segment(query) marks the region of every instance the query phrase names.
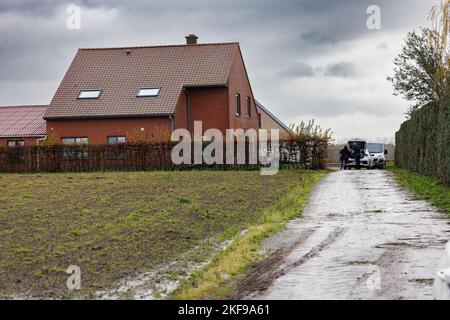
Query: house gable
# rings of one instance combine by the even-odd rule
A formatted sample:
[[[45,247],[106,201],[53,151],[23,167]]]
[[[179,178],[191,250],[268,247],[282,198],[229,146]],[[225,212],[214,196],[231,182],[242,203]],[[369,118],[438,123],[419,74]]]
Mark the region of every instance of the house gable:
[[[91,119],[153,117],[157,116],[164,117],[175,113],[184,86],[208,86],[227,85],[229,70],[237,43],[220,43],[215,44],[181,45],[145,47],[93,49],[80,49],[75,57],[50,104],[49,108],[45,114],[46,120]],[[160,88],[159,96],[151,97],[137,97],[139,90],[144,88]],[[97,90],[101,91],[98,98],[88,99],[80,99],[80,93],[84,90]]]
[[[229,74],[228,82],[229,94],[229,128],[258,129],[258,114],[252,89],[247,72],[241,51],[239,45],[234,52],[232,63]],[[237,99],[236,94],[240,94],[241,108],[241,114],[237,115],[236,111],[237,105]],[[251,109],[251,116],[248,118],[247,111],[247,97],[250,97]]]

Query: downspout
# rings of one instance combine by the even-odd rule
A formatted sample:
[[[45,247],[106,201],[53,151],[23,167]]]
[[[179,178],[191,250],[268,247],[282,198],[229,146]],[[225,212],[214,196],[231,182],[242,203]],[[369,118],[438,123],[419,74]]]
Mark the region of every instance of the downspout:
[[[183,87],[183,90],[186,96],[186,129],[190,131],[190,101],[189,92],[187,91],[185,87]]]
[[[174,119],[173,115],[169,115],[169,119],[171,120],[171,131],[173,134],[174,128]]]
[[[41,171],[40,170],[40,154],[39,149],[37,155],[36,160],[37,172]],[[41,142],[45,141],[47,138],[46,134],[44,137],[44,138],[37,139],[37,146],[39,146]]]
[[[42,142],[46,140],[47,138],[47,136],[42,137],[44,138],[37,139],[37,143],[38,147],[41,141]]]

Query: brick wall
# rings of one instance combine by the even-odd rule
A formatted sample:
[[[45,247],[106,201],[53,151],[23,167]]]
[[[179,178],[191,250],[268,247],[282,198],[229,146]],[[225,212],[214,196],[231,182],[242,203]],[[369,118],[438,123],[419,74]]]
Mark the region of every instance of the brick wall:
[[[166,118],[125,119],[90,120],[83,120],[47,121],[47,132],[49,137],[53,137],[58,140],[69,137],[88,137],[89,141],[89,144],[107,144],[107,136],[124,136],[128,137],[139,134],[144,134],[148,136],[161,134],[161,132],[170,132],[171,126],[171,121],[168,117]],[[140,131],[142,127],[144,130]]]
[[[252,91],[247,74],[242,56],[240,51],[236,51],[235,53],[230,71],[229,82],[229,117],[230,119],[229,128],[243,128],[248,129],[252,128],[257,130],[259,127],[258,115]],[[241,94],[241,116],[236,116],[236,93]],[[247,97],[251,97],[251,117],[247,118]]]

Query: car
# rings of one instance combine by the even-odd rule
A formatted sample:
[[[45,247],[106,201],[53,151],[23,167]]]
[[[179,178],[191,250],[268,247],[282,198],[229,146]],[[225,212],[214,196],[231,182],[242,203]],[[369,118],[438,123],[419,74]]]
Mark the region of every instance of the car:
[[[450,300],[450,242],[448,242],[445,248],[445,250],[440,262],[439,263],[439,270],[436,274],[434,282],[433,293],[435,300]]]
[[[373,164],[375,168],[384,169],[386,168],[386,160],[385,156],[389,153],[388,152],[384,147],[384,143],[370,142],[366,144],[366,146],[370,154],[373,159]]]
[[[349,141],[348,140],[348,144],[349,148],[353,154],[359,150],[360,154],[360,167],[371,169],[375,166],[374,165],[373,159],[368,149],[367,150],[367,145],[366,141],[357,139]],[[347,164],[347,168],[351,169],[352,168],[356,168],[356,162],[354,156],[349,159],[349,160]]]

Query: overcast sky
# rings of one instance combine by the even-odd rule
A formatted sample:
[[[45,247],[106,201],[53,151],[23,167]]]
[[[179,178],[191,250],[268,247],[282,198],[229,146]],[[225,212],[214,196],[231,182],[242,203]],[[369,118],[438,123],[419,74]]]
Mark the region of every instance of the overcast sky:
[[[99,47],[174,44],[184,43],[184,36],[189,33],[197,33],[200,42],[218,42],[239,41],[256,98],[287,124],[315,118],[322,127],[331,127],[337,140],[354,137],[392,138],[403,120],[408,103],[392,95],[392,85],[386,81],[386,76],[392,73],[392,61],[399,52],[407,32],[429,24],[427,19],[429,10],[439,0],[248,0],[244,1],[230,0],[217,1],[147,0],[120,1],[116,0],[85,0],[67,2],[59,0],[0,0],[0,105],[33,104],[48,104],[79,47]],[[67,6],[72,3],[81,6],[81,30],[67,29]],[[369,16],[366,11],[371,4],[381,7],[381,30],[368,30],[366,22]]]

